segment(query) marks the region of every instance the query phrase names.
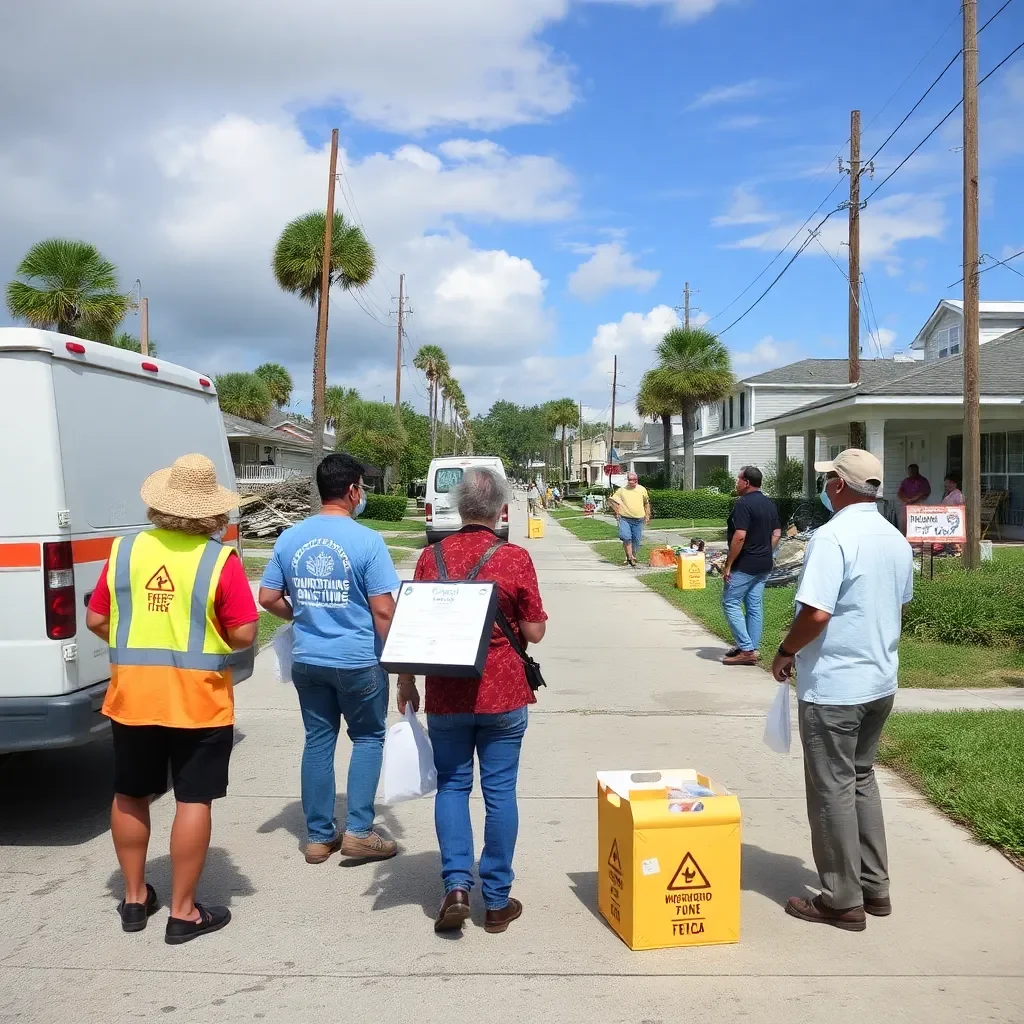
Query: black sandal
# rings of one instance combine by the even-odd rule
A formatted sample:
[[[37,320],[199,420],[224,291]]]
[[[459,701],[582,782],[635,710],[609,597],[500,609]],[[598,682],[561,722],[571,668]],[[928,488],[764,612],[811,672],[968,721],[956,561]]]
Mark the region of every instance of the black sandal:
[[[146,882],[147,899],[145,904],[135,903],[126,903],[123,899],[117,909],[121,920],[123,932],[139,932],[146,928],[149,917],[156,913],[160,906],[158,897],[154,889],[150,884]]]
[[[202,935],[220,930],[230,922],[231,914],[228,908],[219,906],[206,907],[196,902],[195,907],[200,916],[199,922],[169,917],[167,923],[164,941],[168,944],[182,944]]]

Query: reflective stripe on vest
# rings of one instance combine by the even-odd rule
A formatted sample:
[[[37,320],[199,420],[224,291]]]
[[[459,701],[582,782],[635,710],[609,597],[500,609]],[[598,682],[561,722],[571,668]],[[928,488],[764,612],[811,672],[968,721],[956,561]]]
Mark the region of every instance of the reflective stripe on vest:
[[[207,603],[213,583],[213,577],[223,546],[217,541],[209,540],[204,548],[192,588],[187,651],[128,646],[133,614],[131,575],[131,554],[137,535],[122,537],[117,546],[114,574],[114,586],[118,615],[115,642],[109,650],[111,665],[125,666],[164,667],[222,672],[228,664],[230,654],[204,653],[207,622]]]

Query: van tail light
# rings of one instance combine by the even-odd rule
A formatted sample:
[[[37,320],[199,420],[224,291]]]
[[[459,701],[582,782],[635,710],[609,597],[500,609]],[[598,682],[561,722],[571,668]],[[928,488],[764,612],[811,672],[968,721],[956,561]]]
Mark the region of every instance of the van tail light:
[[[433,510],[432,503],[428,502],[425,505],[425,519],[428,524],[432,523],[433,517]]]
[[[501,523],[509,523],[509,514],[508,505],[505,505],[502,512],[501,519]]]
[[[44,599],[47,635],[50,639],[59,640],[69,639],[76,634],[76,605],[72,546],[70,541],[43,543]]]

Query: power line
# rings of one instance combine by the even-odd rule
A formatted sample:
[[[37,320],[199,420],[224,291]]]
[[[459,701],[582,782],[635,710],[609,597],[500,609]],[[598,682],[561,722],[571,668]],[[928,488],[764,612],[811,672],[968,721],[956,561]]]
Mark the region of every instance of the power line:
[[[867,306],[875,325],[874,340],[880,357],[884,357],[884,353],[880,335],[880,324],[878,320],[868,286],[866,275],[863,275],[863,283]],[[869,326],[869,336],[870,334],[870,324]]]
[[[1003,4],[981,27],[978,31],[979,34],[985,30],[1009,5],[1013,0],[1006,0]]]
[[[979,270],[979,275],[987,272],[1000,266],[1004,266],[1013,272],[1023,277],[1015,268],[1007,266],[1010,261],[1024,255],[1024,250],[1021,250],[1002,260],[996,261],[992,264]],[[962,277],[955,282],[946,287],[951,288],[963,282],[964,278]],[[994,260],[994,257],[988,257]]]

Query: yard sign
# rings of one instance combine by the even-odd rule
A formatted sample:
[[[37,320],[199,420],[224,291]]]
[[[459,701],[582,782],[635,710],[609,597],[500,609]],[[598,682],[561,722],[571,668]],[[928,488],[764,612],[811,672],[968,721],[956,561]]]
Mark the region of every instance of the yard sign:
[[[909,505],[907,509],[907,540],[913,542],[929,542],[966,543],[966,519],[964,506],[931,506]]]

